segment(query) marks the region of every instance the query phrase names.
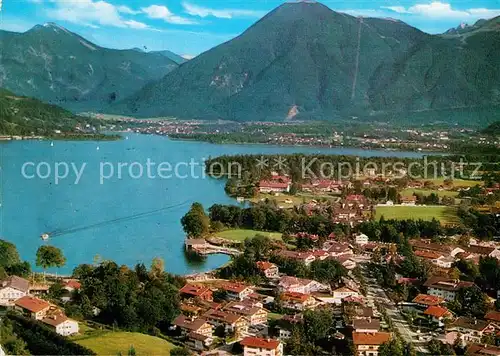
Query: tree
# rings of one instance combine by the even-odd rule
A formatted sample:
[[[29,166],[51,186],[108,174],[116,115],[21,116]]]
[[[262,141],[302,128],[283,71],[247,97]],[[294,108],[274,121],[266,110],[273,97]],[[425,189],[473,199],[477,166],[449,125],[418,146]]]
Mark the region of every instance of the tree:
[[[322,339],[325,339],[329,334],[333,327],[334,318],[331,309],[319,309],[317,310],[308,310],[304,312],[304,325],[305,335],[307,339],[313,343],[315,343]]]
[[[156,258],[153,258],[151,266],[151,275],[156,278],[158,278],[162,276],[164,272],[164,269],[165,263],[163,259],[159,257],[154,257]]]
[[[136,356],[136,351],[133,345],[131,345],[129,349],[127,354],[129,355],[127,356]]]
[[[3,240],[0,239],[0,267],[8,268],[9,267],[15,264],[21,263],[17,249],[15,245],[7,241]]]
[[[326,259],[322,261],[320,260],[315,260],[311,265],[311,278],[320,282],[334,284],[338,282],[342,277],[347,275],[346,269],[337,261],[333,259]]]
[[[462,315],[472,317],[483,318],[488,309],[488,303],[486,295],[482,292],[480,288],[474,285],[473,287],[460,288],[457,292],[455,299],[450,305],[455,312],[459,315]]]
[[[404,356],[404,352],[405,350],[402,343],[399,338],[395,337],[393,338],[387,342],[382,344],[379,348],[378,352],[380,356]]]
[[[37,251],[36,256],[36,265],[44,269],[44,273],[47,268],[53,267],[57,267],[59,268],[65,265],[66,259],[60,249],[56,247],[52,246],[45,245],[40,247]]]
[[[197,203],[193,203],[189,211],[181,218],[181,222],[182,226],[188,237],[192,237],[194,238],[201,237],[208,234],[210,226],[210,219],[205,212],[204,208],[201,204],[196,202]]]

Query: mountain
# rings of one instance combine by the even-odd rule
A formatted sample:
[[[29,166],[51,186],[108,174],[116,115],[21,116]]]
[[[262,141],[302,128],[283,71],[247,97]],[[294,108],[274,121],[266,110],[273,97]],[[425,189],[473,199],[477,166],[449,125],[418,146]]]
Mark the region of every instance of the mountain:
[[[391,19],[359,18],[335,12],[320,3],[310,2],[284,3],[264,17],[239,36],[200,55],[184,64],[158,81],[148,84],[134,95],[115,105],[114,110],[127,112],[140,116],[173,116],[191,118],[246,120],[274,120],[319,118],[330,119],[345,115],[370,114],[444,109],[500,103],[500,58],[499,33],[495,31],[476,31],[469,37],[451,36],[433,36],[422,32],[400,21]]]
[[[0,86],[22,95],[30,96],[74,110],[92,110],[99,109],[111,102],[122,99],[131,94],[150,81],[158,79],[177,67],[177,63],[158,53],[144,53],[134,50],[119,50],[102,48],[56,24],[49,23],[44,25],[38,25],[24,33],[0,31]]]
[[[149,53],[157,53],[162,55],[170,59],[180,65],[181,64],[186,62],[188,60],[183,57],[175,53],[168,50],[165,50],[161,51],[153,51]]]
[[[19,96],[7,90],[0,88],[0,116],[2,120],[0,120],[0,134],[17,135],[29,135],[32,133],[43,134],[55,129],[63,129],[67,131],[73,130],[78,118],[70,112],[60,107],[54,105],[46,104],[36,99],[27,97]]]

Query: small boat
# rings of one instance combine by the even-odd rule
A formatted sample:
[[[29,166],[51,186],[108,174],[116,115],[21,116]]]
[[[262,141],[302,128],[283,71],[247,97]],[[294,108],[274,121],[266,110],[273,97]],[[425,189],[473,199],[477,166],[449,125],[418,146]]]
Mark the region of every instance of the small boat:
[[[101,147],[97,146],[96,150],[99,150],[100,148]]]
[[[49,234],[45,233],[44,232],[41,236],[41,239],[44,240],[44,241],[49,239]]]
[[[52,141],[50,145],[52,148],[54,145],[54,143]]]

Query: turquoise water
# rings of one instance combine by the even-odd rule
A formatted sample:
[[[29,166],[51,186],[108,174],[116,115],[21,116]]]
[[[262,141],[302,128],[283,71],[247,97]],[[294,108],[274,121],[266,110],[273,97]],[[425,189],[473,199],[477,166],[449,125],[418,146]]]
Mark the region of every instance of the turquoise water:
[[[155,170],[160,162],[169,162],[173,168],[177,162],[189,162],[192,158],[199,163],[205,158],[227,154],[292,153],[296,152],[311,153],[315,152],[369,156],[403,156],[420,157],[419,153],[404,152],[370,151],[355,149],[321,149],[309,147],[286,147],[259,145],[216,145],[198,142],[175,141],[161,136],[130,135],[127,140],[112,142],[70,142],[56,141],[52,144],[46,141],[20,141],[0,144],[1,178],[0,237],[16,244],[23,259],[34,262],[36,249],[44,243],[49,243],[62,249],[67,259],[67,265],[57,272],[68,273],[80,263],[92,263],[95,255],[131,266],[142,261],[148,266],[154,257],[164,258],[167,272],[186,274],[213,269],[227,262],[229,258],[223,255],[214,255],[201,262],[190,262],[183,253],[184,234],[179,220],[193,201],[200,201],[206,208],[215,203],[226,203],[237,204],[235,200],[226,196],[224,192],[224,181],[210,178],[198,179],[193,177],[161,179]],[[30,179],[24,178],[21,172],[26,161],[36,163],[47,162],[53,172],[57,162],[73,163],[78,170],[86,162],[81,178],[76,184],[76,175],[71,167],[67,178],[56,182],[53,174],[47,179],[34,178]],[[118,166],[120,162],[130,164],[136,161],[143,166],[144,175],[138,179],[139,169],[136,163],[130,177],[127,166],[122,166],[122,176],[118,178]],[[44,242],[39,238],[42,232],[56,232],[49,242]],[[108,176],[112,165],[115,172],[111,179],[100,179],[101,165],[103,174]],[[163,210],[129,219],[124,218],[172,206],[171,210]],[[147,177],[147,158],[156,163]],[[26,166],[26,176],[32,176],[35,172],[34,166]],[[200,164],[193,173],[199,177],[203,169]],[[189,170],[185,167],[179,167],[179,173],[185,175]],[[42,167],[41,173],[45,176],[47,167]],[[169,173],[163,170],[164,177]],[[60,172],[64,173],[61,165]]]

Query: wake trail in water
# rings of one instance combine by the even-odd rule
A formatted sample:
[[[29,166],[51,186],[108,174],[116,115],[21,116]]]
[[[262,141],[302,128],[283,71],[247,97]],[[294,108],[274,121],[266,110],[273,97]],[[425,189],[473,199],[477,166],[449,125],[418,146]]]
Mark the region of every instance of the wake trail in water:
[[[149,211],[118,218],[100,222],[98,223],[73,228],[61,230],[55,230],[47,234],[51,237],[56,237],[74,233],[96,228],[123,222],[131,221],[149,216],[165,211],[179,207],[183,206],[189,202],[189,199],[180,203]]]

